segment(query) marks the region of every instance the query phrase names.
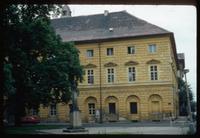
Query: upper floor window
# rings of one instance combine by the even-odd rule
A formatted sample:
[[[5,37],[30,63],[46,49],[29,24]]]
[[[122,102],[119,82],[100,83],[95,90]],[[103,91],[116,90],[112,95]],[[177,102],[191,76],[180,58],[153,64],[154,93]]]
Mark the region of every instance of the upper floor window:
[[[109,68],[108,70],[107,68],[108,79],[108,83],[114,82],[114,69],[113,68]]]
[[[158,80],[158,70],[156,65],[152,65],[151,67],[150,65],[150,72],[151,80]]]
[[[55,116],[57,113],[56,109],[57,111],[56,106],[56,104],[51,104],[50,107],[50,114],[51,116]]]
[[[88,103],[89,114],[92,115],[96,114],[95,113],[95,104],[93,103]]]
[[[88,84],[93,84],[94,82],[94,71],[92,70],[87,70]]]
[[[128,74],[129,82],[134,81],[135,81],[135,80],[136,76],[135,78],[136,72],[135,71],[135,67],[129,67],[128,70]]]
[[[135,54],[135,46],[130,46],[132,47],[128,47],[128,48],[127,51],[128,49],[128,54]]]
[[[149,53],[155,53],[157,49],[156,45],[154,44],[150,44],[152,45],[149,45],[148,49]]]
[[[109,56],[114,55],[113,48],[107,48],[107,55]]]
[[[87,57],[93,57],[93,50],[87,50]]]

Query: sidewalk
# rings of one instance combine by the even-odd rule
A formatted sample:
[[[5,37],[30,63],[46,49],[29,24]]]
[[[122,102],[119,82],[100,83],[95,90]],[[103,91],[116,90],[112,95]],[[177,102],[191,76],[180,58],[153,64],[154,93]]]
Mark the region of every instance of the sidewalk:
[[[69,127],[69,123],[58,123],[64,127],[61,129],[40,130],[37,131],[42,133],[40,134],[70,134],[68,135],[75,134],[137,134],[135,135],[139,134],[165,135],[187,135],[189,131],[189,122],[181,118],[174,121],[173,122],[169,120],[165,121],[155,122],[146,121],[138,122],[132,123],[134,122],[106,122],[101,124],[97,123],[83,123],[83,127],[88,131],[86,132],[78,132],[74,133],[64,132],[62,131]],[[196,123],[194,123],[194,124],[196,128]],[[48,125],[49,123],[45,124]]]
[[[48,134],[148,134],[165,135],[186,135],[189,129],[188,127],[85,127],[85,129],[89,131],[85,132],[79,132],[73,133],[63,132],[64,129],[66,129],[67,128],[60,129],[43,130],[39,130],[37,131],[42,132]]]

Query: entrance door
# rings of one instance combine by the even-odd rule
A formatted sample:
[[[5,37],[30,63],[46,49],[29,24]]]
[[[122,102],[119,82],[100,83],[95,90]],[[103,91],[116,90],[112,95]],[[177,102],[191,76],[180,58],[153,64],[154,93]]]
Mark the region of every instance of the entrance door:
[[[116,107],[115,103],[109,103],[109,114],[116,114]]]
[[[155,121],[160,120],[161,119],[160,112],[160,105],[159,101],[152,101],[152,120]]]
[[[160,108],[160,104],[159,101],[152,101],[152,113],[159,113],[160,111],[159,106]]]

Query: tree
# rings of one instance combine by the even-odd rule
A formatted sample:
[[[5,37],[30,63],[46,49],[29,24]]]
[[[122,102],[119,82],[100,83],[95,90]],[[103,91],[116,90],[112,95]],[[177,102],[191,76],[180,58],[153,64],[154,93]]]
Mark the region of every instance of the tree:
[[[179,94],[179,99],[180,111],[180,115],[184,116],[188,115],[187,106],[187,95],[186,86],[188,87],[189,93],[189,98],[191,103],[193,100],[193,95],[190,85],[187,86],[185,82],[185,81],[180,78],[179,79],[179,83],[178,87],[180,91]]]
[[[15,106],[15,125],[20,125],[20,119],[25,113],[25,108],[33,108],[37,109],[41,103],[45,106],[52,102],[63,102],[67,103],[71,97],[71,87],[73,81],[81,81],[82,77],[82,69],[79,61],[78,52],[73,43],[68,43],[62,42],[61,36],[56,35],[53,29],[50,24],[50,20],[49,16],[51,11],[55,11],[55,5],[35,5],[9,5],[5,8],[5,12],[6,16],[4,23],[4,27],[6,27],[6,35],[7,39],[6,42],[5,57],[8,57],[8,61],[12,66],[12,74],[14,81],[14,85],[12,84],[15,90],[14,99],[12,101]]]

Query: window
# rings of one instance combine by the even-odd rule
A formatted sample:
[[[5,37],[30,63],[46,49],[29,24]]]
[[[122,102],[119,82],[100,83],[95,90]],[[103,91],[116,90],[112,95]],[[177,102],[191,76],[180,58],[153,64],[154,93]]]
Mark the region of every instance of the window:
[[[56,109],[56,104],[51,104],[50,107],[50,114],[51,116],[55,116],[57,114]]]
[[[93,57],[93,50],[87,50],[87,57]]]
[[[130,113],[133,114],[137,114],[137,102],[130,102]]]
[[[155,53],[156,51],[156,45],[154,44],[150,45],[149,44],[149,49],[148,49],[150,53]]]
[[[136,73],[135,71],[135,67],[129,67],[128,70],[128,74],[129,82],[135,81],[135,77]]]
[[[114,55],[113,50],[113,48],[107,48],[107,55],[109,56]]]
[[[115,69],[111,68],[106,70],[109,72],[107,72],[108,74],[108,83],[114,82],[114,70]]]
[[[69,104],[69,108],[70,114],[73,110],[73,105],[71,104]]]
[[[109,103],[109,114],[116,114],[116,108],[115,103]]]
[[[151,80],[158,80],[158,77],[157,66],[155,65],[151,66],[150,65],[150,70]]]
[[[96,114],[95,113],[95,104],[93,103],[88,103],[89,114],[92,115]]]
[[[128,54],[135,54],[135,46],[131,46],[133,47],[128,47]]]
[[[31,108],[29,112],[31,115],[38,115],[38,113],[36,109],[32,108]]]
[[[94,74],[93,70],[88,70],[87,74],[88,76],[88,84],[93,84],[94,82]]]

